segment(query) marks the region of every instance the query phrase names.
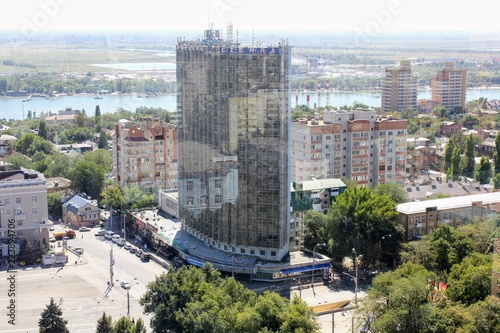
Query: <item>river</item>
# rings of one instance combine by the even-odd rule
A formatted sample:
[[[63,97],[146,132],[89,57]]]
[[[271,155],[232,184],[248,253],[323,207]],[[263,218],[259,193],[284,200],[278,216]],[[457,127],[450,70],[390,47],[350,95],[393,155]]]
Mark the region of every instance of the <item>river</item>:
[[[22,119],[26,117],[29,111],[36,112],[37,116],[44,112],[49,112],[56,113],[67,108],[71,108],[81,110],[85,110],[88,116],[93,116],[97,105],[98,105],[102,113],[111,113],[121,108],[132,111],[139,107],[163,108],[168,110],[175,111],[176,107],[176,94],[168,94],[170,95],[155,96],[147,98],[140,98],[135,95],[104,95],[102,99],[94,99],[94,95],[76,95],[55,97],[52,101],[39,97],[32,98],[30,102],[23,102],[23,98],[7,97],[0,97],[0,119]],[[380,93],[374,92],[331,92],[328,94],[322,91],[319,95],[315,92],[310,92],[309,105],[312,108],[316,102],[316,106],[323,106],[327,104],[337,107],[347,105],[349,106],[356,102],[359,102],[370,106],[379,107],[381,103]],[[474,100],[484,96],[490,100],[495,99],[500,99],[500,89],[489,88],[491,89],[468,89],[467,94],[467,101]],[[303,92],[297,94],[293,90],[291,93],[291,105],[293,108],[296,104],[296,95],[298,95],[298,104],[302,104],[307,105],[307,94]],[[418,95],[418,99],[427,99],[431,97],[431,90],[419,90]]]

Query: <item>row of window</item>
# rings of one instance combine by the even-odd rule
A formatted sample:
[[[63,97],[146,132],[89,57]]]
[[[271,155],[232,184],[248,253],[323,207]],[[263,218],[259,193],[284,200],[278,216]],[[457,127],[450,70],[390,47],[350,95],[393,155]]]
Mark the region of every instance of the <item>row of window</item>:
[[[12,211],[10,210],[6,210],[5,213],[6,216],[11,216],[11,212],[14,216],[19,215],[24,215],[24,211],[23,208],[17,208]],[[32,207],[32,214],[38,214],[38,207]]]
[[[15,203],[17,204],[21,204],[22,202],[22,198],[19,197],[15,199]],[[11,198],[6,198],[4,204],[6,205],[10,205],[11,203]],[[37,202],[37,196],[35,195],[33,196],[32,197],[32,202]],[[0,206],[2,203],[0,199],[0,201]]]

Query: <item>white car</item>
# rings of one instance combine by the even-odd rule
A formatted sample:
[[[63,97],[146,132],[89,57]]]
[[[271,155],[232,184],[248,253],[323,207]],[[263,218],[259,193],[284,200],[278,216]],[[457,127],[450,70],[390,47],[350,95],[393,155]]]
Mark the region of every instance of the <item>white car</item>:
[[[56,238],[52,236],[49,238],[49,242],[53,243],[56,242]]]
[[[79,228],[79,231],[82,232],[86,232],[91,231],[91,229],[87,227],[83,227]]]

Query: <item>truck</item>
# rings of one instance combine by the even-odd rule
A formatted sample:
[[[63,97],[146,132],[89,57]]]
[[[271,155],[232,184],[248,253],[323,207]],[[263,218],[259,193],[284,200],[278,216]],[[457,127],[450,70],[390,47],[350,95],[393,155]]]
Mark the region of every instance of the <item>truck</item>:
[[[76,234],[74,230],[68,230],[66,231],[62,231],[54,232],[53,235],[54,236],[56,240],[61,240],[65,237],[67,237],[71,239],[76,237]]]

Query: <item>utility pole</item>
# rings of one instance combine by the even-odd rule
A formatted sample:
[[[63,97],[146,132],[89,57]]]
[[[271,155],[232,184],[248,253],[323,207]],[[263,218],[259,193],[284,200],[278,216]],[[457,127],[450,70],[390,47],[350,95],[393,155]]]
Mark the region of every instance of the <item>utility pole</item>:
[[[114,285],[114,278],[113,280],[114,275],[113,268],[114,264],[113,251],[113,244],[110,243],[111,248],[110,251],[110,287],[113,287]]]

